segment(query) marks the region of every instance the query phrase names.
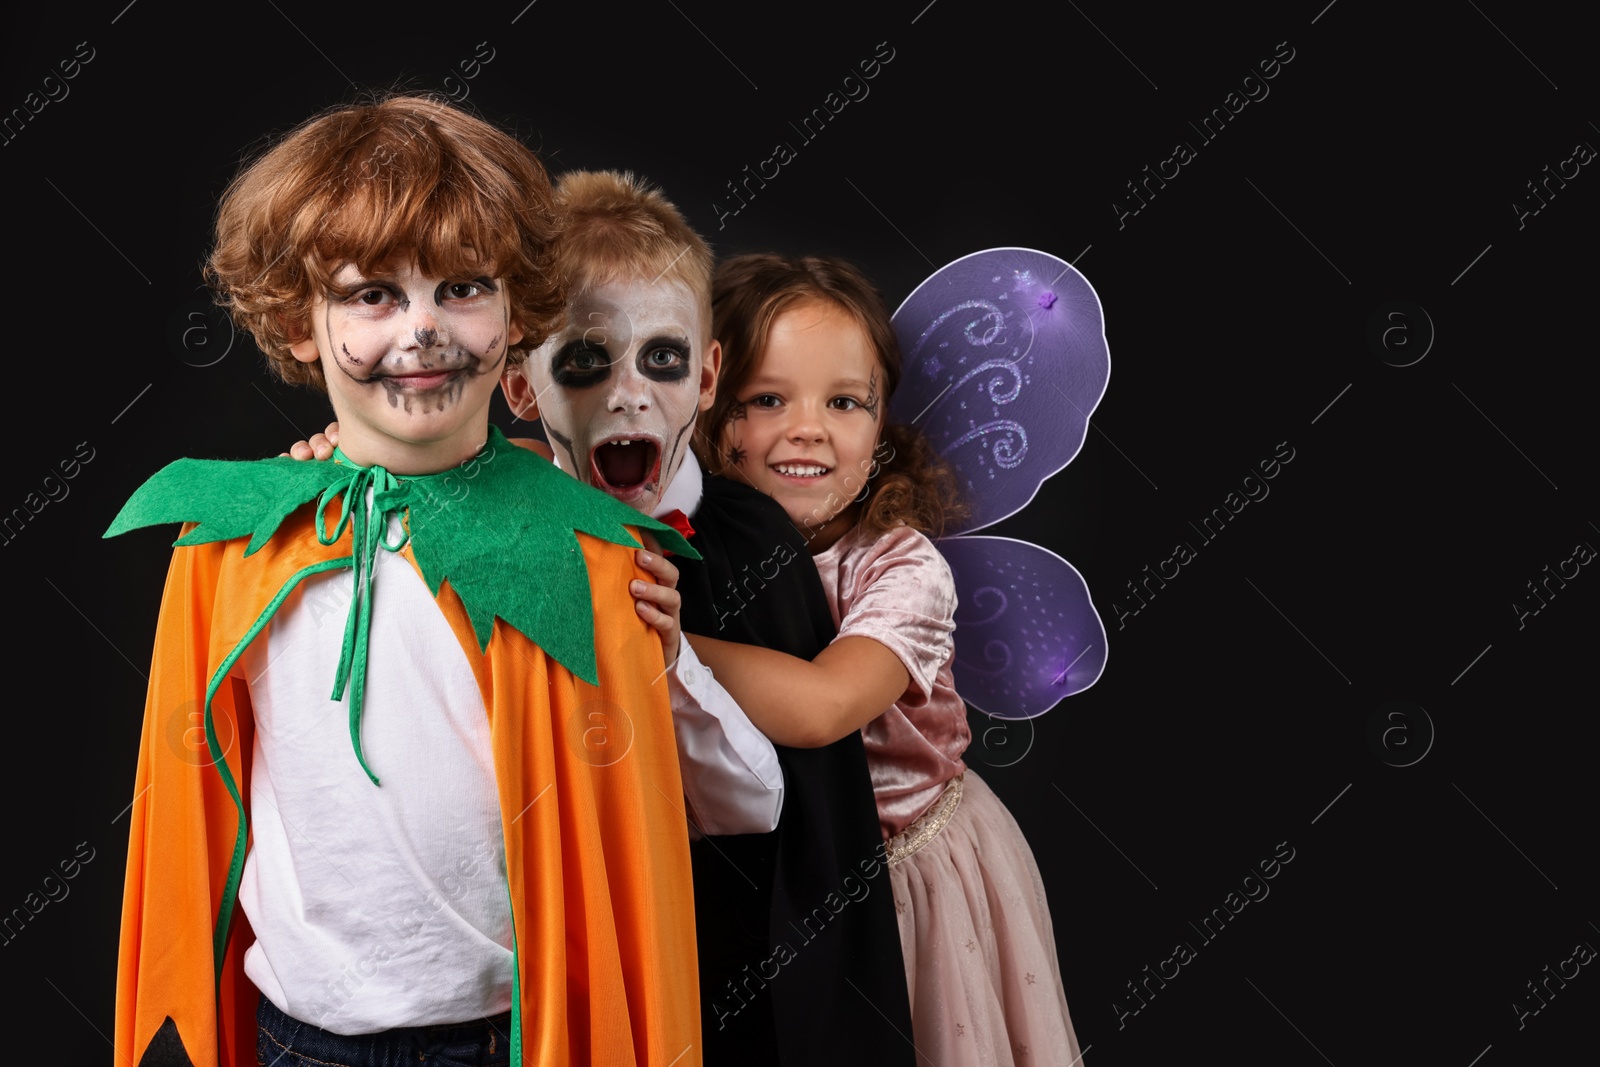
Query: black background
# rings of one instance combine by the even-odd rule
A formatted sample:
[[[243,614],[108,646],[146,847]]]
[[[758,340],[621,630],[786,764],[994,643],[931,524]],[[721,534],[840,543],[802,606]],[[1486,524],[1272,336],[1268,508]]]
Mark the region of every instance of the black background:
[[[1113,371],[1082,452],[1021,514],[989,531],[1040,541],[1080,568],[1108,625],[1111,655],[1099,684],[1028,725],[975,720],[970,760],[1021,821],[1045,875],[1074,1023],[1093,1067],[1161,1062],[1535,1064],[1587,1047],[1600,981],[1587,966],[1520,1022],[1513,1004],[1582,942],[1600,945],[1593,861],[1595,567],[1533,600],[1527,586],[1600,537],[1592,471],[1593,237],[1600,183],[1588,166],[1535,202],[1525,186],[1600,138],[1591,37],[1576,13],[1470,0],[1408,13],[1352,0],[1269,6],[1002,5],[965,0],[717,7],[681,0],[616,8],[559,0],[406,8],[283,1],[238,5],[112,1],[8,15],[0,114],[66,90],[0,143],[9,233],[4,301],[13,458],[0,476],[2,513],[39,504],[60,461],[92,451],[60,498],[8,529],[6,857],[0,913],[21,907],[83,842],[95,858],[1,948],[11,1058],[107,1063],[128,805],[152,633],[172,530],[99,538],[120,504],[147,475],[178,455],[272,455],[328,421],[325,399],[273,383],[251,345],[205,314],[199,274],[216,197],[245,151],[361,87],[448,91],[527,138],[552,168],[626,167],[656,179],[722,253],[766,249],[841,254],[863,265],[895,304],[937,266],[981,248],[1024,244],[1075,262],[1100,294]],[[1285,441],[1295,458],[1211,544],[1190,530]],[[1284,841],[1295,857],[1213,942],[1192,929]],[[894,57],[809,144],[791,129],[883,43]],[[1193,128],[1267,58],[1294,56],[1209,144]],[[797,154],[736,216],[723,188],[782,141]],[[1127,584],[1185,540],[1199,553],[1136,614]],[[1182,141],[1197,155],[1134,215],[1126,186]],[[1184,941],[1197,955],[1141,1009],[1126,987]],[[1371,321],[1408,301],[1388,348],[1368,340]],[[45,82],[77,53],[76,78]],[[470,80],[459,63],[493,52]]]

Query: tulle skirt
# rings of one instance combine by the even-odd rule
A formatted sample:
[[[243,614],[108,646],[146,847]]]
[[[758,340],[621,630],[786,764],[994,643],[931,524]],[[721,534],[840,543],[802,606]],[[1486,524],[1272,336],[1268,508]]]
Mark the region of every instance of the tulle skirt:
[[[906,965],[918,1062],[948,1067],[1066,1067],[1082,1063],[1067,1008],[1044,888],[1035,860],[1015,820],[986,784],[969,768],[922,817],[890,841],[890,874]]]

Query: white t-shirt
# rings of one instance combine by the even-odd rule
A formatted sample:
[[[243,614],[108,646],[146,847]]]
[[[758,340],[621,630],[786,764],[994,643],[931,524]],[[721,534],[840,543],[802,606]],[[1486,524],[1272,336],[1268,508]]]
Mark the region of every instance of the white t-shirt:
[[[374,785],[358,763],[350,735],[348,698],[331,701],[354,577],[349,570],[311,576],[285,603],[269,627],[239,662],[250,688],[256,726],[251,777],[252,849],[246,862],[239,897],[257,940],[245,953],[245,973],[272,1002],[295,1019],[338,1033],[359,1034],[397,1027],[460,1022],[511,1008],[513,941],[502,832],[486,710],[473,674],[450,626],[407,558],[381,549],[377,555],[361,735],[364,758],[382,785]]]
[[[256,726],[251,777],[251,847],[241,880],[240,901],[257,940],[245,953],[245,973],[276,1006],[296,1019],[342,1034],[473,1020],[511,1008],[513,940],[502,831],[486,708],[460,644],[409,559],[381,549],[377,554],[360,736],[367,763],[382,785],[374,785],[358,763],[350,735],[349,695],[331,700],[355,578],[347,569],[312,576],[303,581],[234,668],[249,684]],[[776,752],[683,641],[678,660],[667,674],[691,833],[761,833],[775,828],[784,794]],[[690,456],[662,498],[691,515],[700,498],[700,469]]]

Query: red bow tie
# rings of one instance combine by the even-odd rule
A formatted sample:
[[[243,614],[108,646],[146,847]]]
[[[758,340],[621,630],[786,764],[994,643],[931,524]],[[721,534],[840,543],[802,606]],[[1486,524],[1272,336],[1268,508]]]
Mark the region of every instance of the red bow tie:
[[[679,509],[675,509],[657,517],[658,521],[662,522],[672,527],[686,539],[694,536],[694,531],[685,513]]]

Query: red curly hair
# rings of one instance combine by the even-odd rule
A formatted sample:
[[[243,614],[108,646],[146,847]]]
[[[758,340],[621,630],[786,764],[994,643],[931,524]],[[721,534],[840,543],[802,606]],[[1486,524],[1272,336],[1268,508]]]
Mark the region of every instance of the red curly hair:
[[[519,363],[561,322],[567,295],[554,259],[561,226],[548,173],[535,154],[514,137],[438,96],[396,93],[365,103],[333,108],[302,123],[238,172],[222,196],[215,225],[216,241],[204,271],[218,301],[254,339],[281,380],[327,390],[320,363],[295,361],[288,346],[306,337],[314,300],[333,290],[331,276],[348,262],[370,272],[399,260],[410,260],[425,275],[444,277],[490,273],[504,281],[513,320],[525,336],[508,354],[508,363]]]

